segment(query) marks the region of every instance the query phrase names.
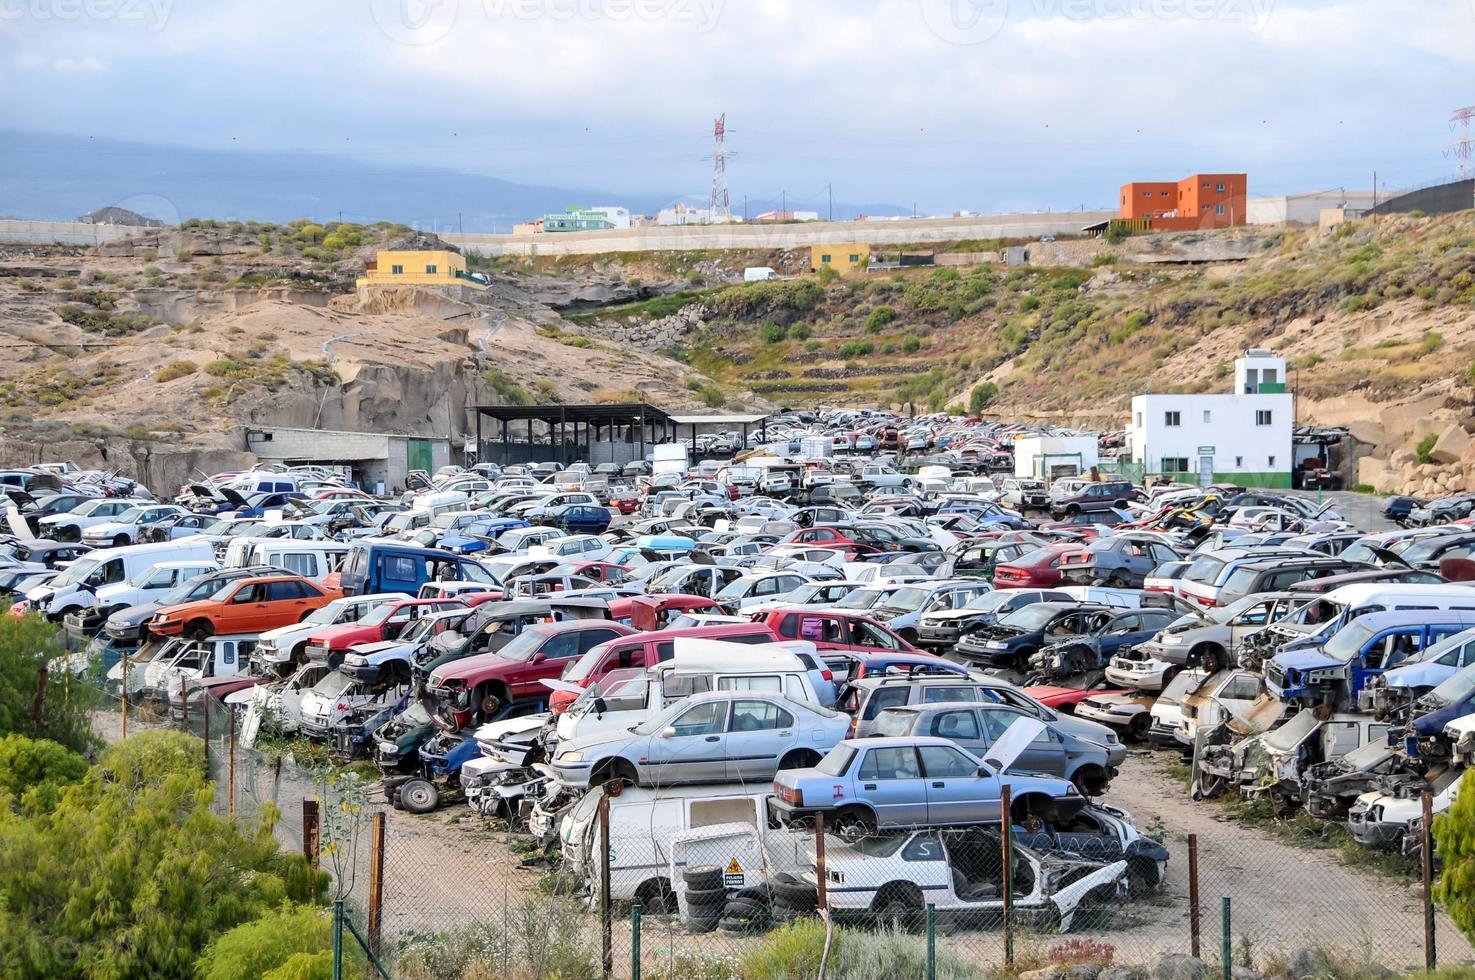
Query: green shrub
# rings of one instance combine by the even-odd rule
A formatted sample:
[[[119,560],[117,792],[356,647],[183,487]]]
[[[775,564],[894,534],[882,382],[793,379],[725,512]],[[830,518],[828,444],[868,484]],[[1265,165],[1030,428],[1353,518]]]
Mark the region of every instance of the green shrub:
[[[1432,462],[1431,455],[1433,449],[1437,441],[1437,435],[1431,433],[1422,439],[1417,445],[1415,451],[1418,464],[1427,464]]]
[[[818,975],[825,942],[826,928],[819,919],[806,917],[792,921],[764,937],[761,943],[741,959],[741,976],[755,980],[797,980]],[[831,976],[842,976],[832,965],[830,971]]]
[[[558,339],[560,344],[580,349],[586,349],[592,346],[592,341],[587,337],[579,335],[571,335],[567,336],[562,336]]]
[[[1138,310],[1134,310],[1125,317],[1124,324],[1129,330],[1138,330],[1147,324],[1149,320],[1149,315],[1144,311]]]
[[[983,411],[997,395],[999,391],[998,385],[990,381],[986,381],[975,386],[971,389],[969,397],[969,413],[976,415]]]
[[[772,322],[766,322],[761,329],[761,338],[765,344],[774,344],[780,342],[785,339],[787,332],[785,327],[779,324]]]
[[[212,940],[196,964],[196,972],[200,980],[256,980],[284,967],[298,955],[311,959],[326,954],[329,973],[331,969],[332,918],[321,908],[302,905],[286,905],[263,916],[235,927]],[[306,964],[299,961],[291,976],[313,976],[299,971]]]
[[[1033,296],[1026,295],[1020,299],[1019,306],[1019,312],[1026,313],[1038,309],[1041,305],[1040,300]]]
[[[1443,336],[1439,332],[1431,330],[1426,330],[1422,336],[1419,348],[1419,355],[1429,355],[1441,349],[1445,343]]]
[[[722,407],[726,402],[726,398],[723,392],[713,384],[704,388],[701,393],[701,397],[704,404],[712,408]]]
[[[807,340],[811,335],[811,330],[809,326],[801,322],[793,324],[788,330],[788,335],[789,339],[797,341]]]
[[[1110,221],[1103,236],[1104,240],[1111,245],[1116,245],[1120,244],[1130,237],[1132,233],[1126,225],[1116,221]]]
[[[896,311],[892,307],[882,305],[872,310],[868,316],[865,324],[867,332],[874,334],[879,332],[896,319]]]
[[[868,356],[875,352],[875,344],[869,340],[853,340],[843,343],[838,349],[838,355],[842,358],[848,358]]]
[[[919,352],[923,345],[921,340],[918,336],[910,335],[902,342],[902,350],[906,353],[910,354]]]
[[[532,395],[507,374],[498,368],[489,368],[482,373],[483,380],[490,389],[501,397],[506,404],[516,406],[532,404]]]
[[[48,813],[56,808],[63,788],[81,781],[87,770],[87,762],[82,756],[49,739],[35,739],[12,733],[0,737],[0,807],[8,807],[28,815]]]

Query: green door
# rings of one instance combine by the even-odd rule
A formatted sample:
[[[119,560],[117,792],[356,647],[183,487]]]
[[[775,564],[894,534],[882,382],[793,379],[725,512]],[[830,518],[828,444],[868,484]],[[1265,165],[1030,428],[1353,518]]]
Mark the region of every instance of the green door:
[[[430,440],[420,439],[409,439],[407,449],[407,469],[412,471],[418,469],[433,474],[433,462],[432,445]]]

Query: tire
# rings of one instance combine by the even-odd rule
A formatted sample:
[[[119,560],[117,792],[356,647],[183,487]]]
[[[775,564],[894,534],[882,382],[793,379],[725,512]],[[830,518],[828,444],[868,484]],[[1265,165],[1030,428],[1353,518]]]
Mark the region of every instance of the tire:
[[[871,908],[877,922],[914,932],[923,913],[923,905],[920,893],[915,885],[908,884],[902,885],[894,884],[884,888]]]
[[[817,890],[801,882],[789,883],[791,882],[774,881],[771,885],[774,897],[773,904],[775,908],[781,906],[800,911],[808,911],[817,908]]]
[[[738,933],[751,933],[760,931],[766,928],[768,924],[768,919],[766,915],[759,919],[728,915],[724,914],[718,921],[717,927],[724,931]]]
[[[685,895],[688,907],[694,909],[700,907],[720,907],[725,905],[728,899],[726,888],[719,887],[712,889],[694,889],[689,886],[686,890]]]
[[[119,534],[114,537],[113,543],[114,547],[123,547],[129,545],[131,542],[129,538],[126,534]]]
[[[678,906],[675,894],[663,878],[647,883],[637,890],[635,901],[642,905],[644,912],[653,915],[666,915],[674,913]]]
[[[197,620],[192,622],[186,627],[184,631],[191,639],[197,640],[203,640],[213,635],[214,631],[213,626],[208,620]]]
[[[717,913],[711,915],[689,916],[685,921],[686,926],[693,932],[702,933],[709,933],[716,930],[721,919],[720,909]]]
[[[723,912],[726,917],[767,918],[770,907],[766,902],[748,899],[728,899]]]
[[[874,816],[860,807],[850,807],[838,812],[835,821],[835,833],[844,841],[851,843],[874,834],[877,830]]]
[[[426,814],[435,810],[439,803],[439,791],[429,780],[417,778],[408,781],[400,787],[399,798],[406,811],[416,814]]]
[[[1138,857],[1129,861],[1127,870],[1129,885],[1129,894],[1134,897],[1143,895],[1158,887],[1161,883],[1159,870],[1155,862],[1143,857]]]
[[[1128,727],[1128,736],[1139,742],[1147,739],[1152,720],[1149,712],[1143,712],[1133,717]]]
[[[722,869],[716,866],[698,866],[686,868],[683,872],[682,878],[689,895],[693,890],[703,891],[726,890],[723,886],[723,874]]]

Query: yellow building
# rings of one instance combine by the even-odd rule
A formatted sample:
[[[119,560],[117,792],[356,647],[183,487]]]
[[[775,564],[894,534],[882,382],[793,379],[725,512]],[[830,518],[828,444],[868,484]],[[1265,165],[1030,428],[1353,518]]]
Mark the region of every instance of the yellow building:
[[[862,243],[834,243],[811,246],[811,270],[817,272],[824,268],[832,268],[842,276],[867,269],[870,256],[870,245]]]
[[[357,280],[357,286],[382,285],[452,285],[486,289],[486,284],[469,277],[465,257],[457,252],[446,250],[380,250],[375,259],[368,264],[365,276]]]

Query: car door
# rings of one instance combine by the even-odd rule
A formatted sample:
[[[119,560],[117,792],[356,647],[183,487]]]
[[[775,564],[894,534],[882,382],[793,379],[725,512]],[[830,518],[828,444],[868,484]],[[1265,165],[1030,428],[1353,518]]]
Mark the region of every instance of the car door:
[[[927,818],[927,790],[914,747],[909,745],[896,746],[878,746],[867,749],[856,770],[855,785],[857,796],[870,804],[876,813],[878,826],[912,826],[924,823]]]
[[[981,773],[979,764],[965,752],[951,746],[923,745],[918,748],[927,796],[927,822],[935,825],[981,823],[998,821],[999,817],[998,779],[992,775]]]
[[[271,623],[266,628],[293,623],[298,621],[311,611],[306,589],[300,582],[290,581],[267,582],[265,598],[264,622]]]
[[[1064,743],[1059,734],[1046,725],[1025,748],[1010,767],[1010,771],[1065,776],[1067,761]],[[985,736],[991,745],[1004,735],[1011,725],[1028,716],[1020,711],[1001,706],[980,705],[978,711],[984,728]]]
[[[926,726],[926,730],[919,733],[948,739],[975,755],[980,757],[987,752],[990,742],[985,739],[982,724],[975,708],[960,708],[938,711]]]
[[[269,612],[266,600],[268,583],[250,583],[238,589],[216,618],[215,630],[219,633],[261,632],[271,627],[262,624],[268,622]]]
[[[793,713],[775,702],[756,698],[732,701],[727,739],[726,779],[740,781],[766,781],[772,779],[783,756],[795,742],[796,720]]]
[[[705,781],[720,782],[726,780],[727,766],[726,737],[730,700],[715,700],[696,703],[677,716],[667,728],[649,737],[644,760],[641,764],[648,782],[656,786]]]

